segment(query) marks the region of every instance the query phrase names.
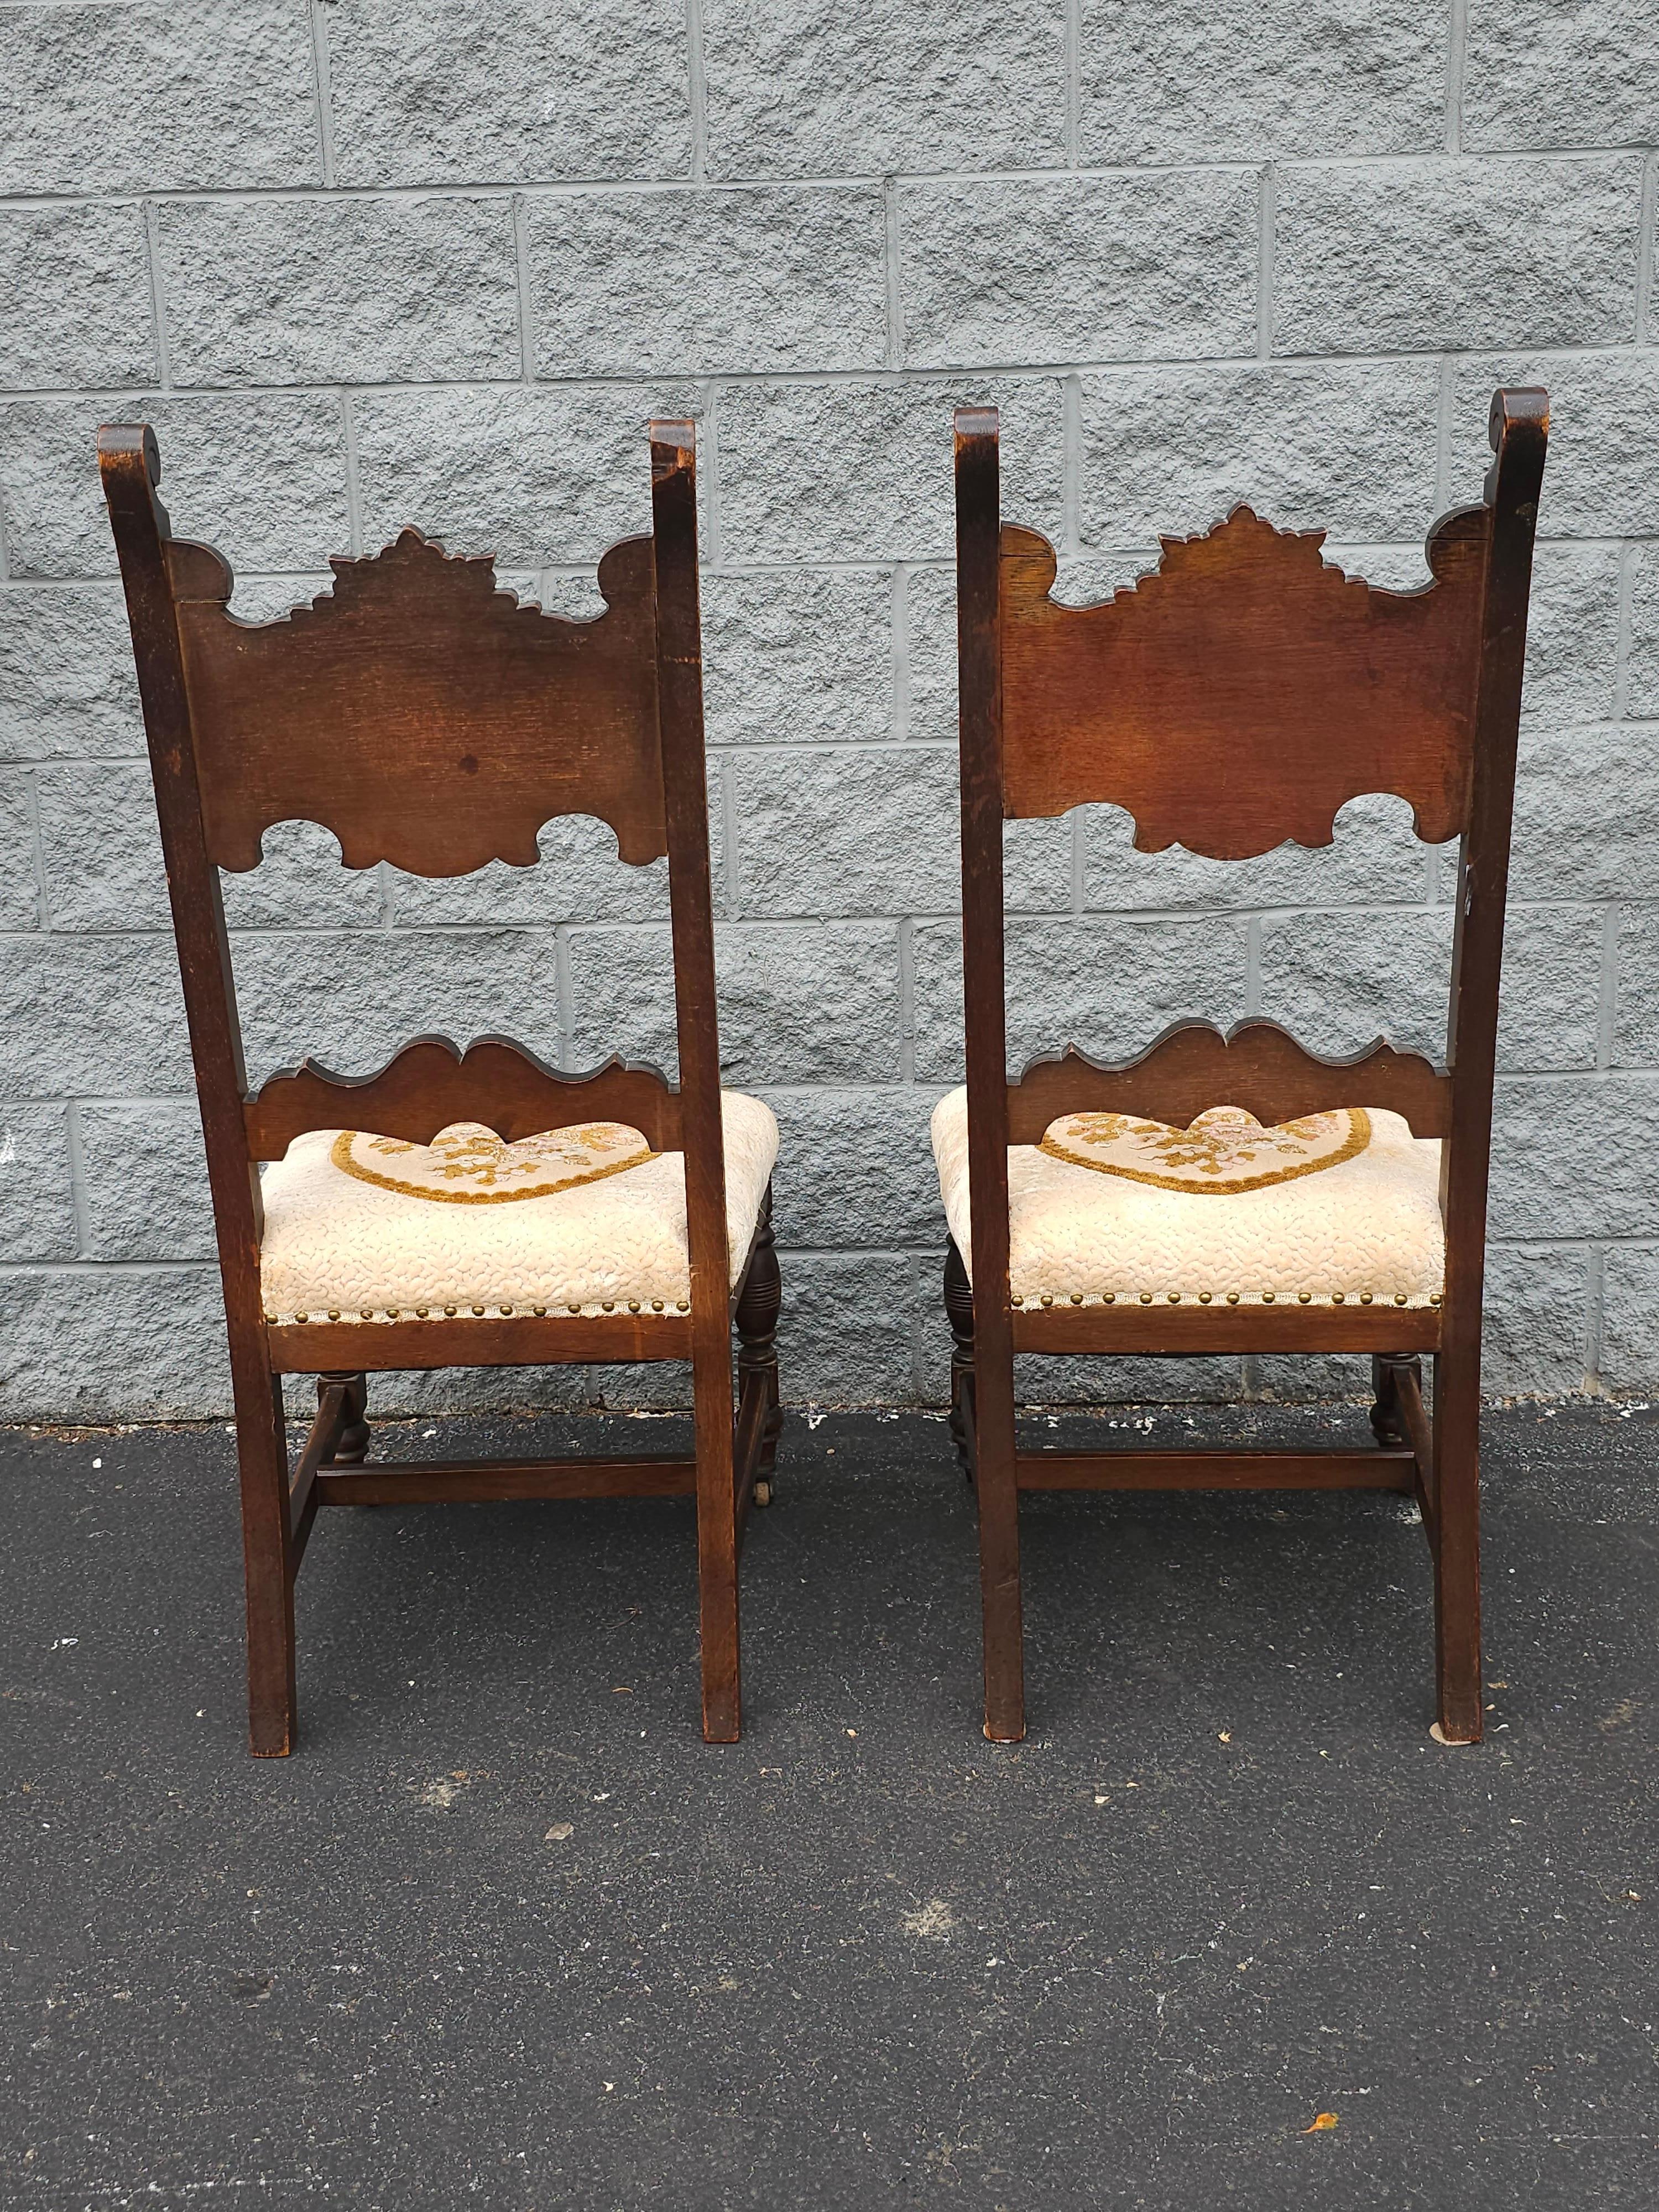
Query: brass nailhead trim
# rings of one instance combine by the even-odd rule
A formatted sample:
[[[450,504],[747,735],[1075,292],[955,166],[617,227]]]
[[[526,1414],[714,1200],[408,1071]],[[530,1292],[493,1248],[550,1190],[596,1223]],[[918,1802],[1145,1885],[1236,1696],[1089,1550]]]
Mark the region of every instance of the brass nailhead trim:
[[[690,1310],[690,1300],[677,1302],[677,1310],[687,1313]]]
[[[1231,1305],[1237,1305],[1240,1300],[1240,1295],[1237,1291],[1226,1294],[1227,1303]]]
[[[498,1310],[503,1316],[510,1316],[514,1311],[512,1305],[503,1305]]]
[[[1340,1290],[1334,1291],[1331,1294],[1333,1304],[1342,1305],[1346,1301],[1346,1293]]]
[[[327,1318],[331,1322],[338,1322],[342,1316],[339,1310],[330,1310]]]
[[[1368,1305],[1373,1302],[1372,1293],[1369,1291],[1359,1293],[1360,1303],[1364,1305]]]
[[[471,1310],[475,1317],[482,1317],[485,1310],[483,1307],[475,1305]]]
[[[1395,1297],[1395,1303],[1396,1306],[1405,1306],[1407,1303],[1407,1293],[1397,1293]]]
[[[264,1314],[264,1322],[270,1325],[276,1325],[278,1316],[275,1314],[268,1311]]]
[[[1311,1303],[1311,1294],[1304,1291],[1297,1294],[1299,1304],[1306,1305]]]
[[[653,1300],[651,1304],[653,1313],[661,1313],[664,1309],[664,1302],[660,1300]]]
[[[1044,1293],[1041,1295],[1040,1304],[1045,1309],[1052,1307],[1054,1301],[1052,1294]]]
[[[1431,1306],[1437,1308],[1443,1304],[1443,1293],[1431,1293],[1430,1303]]]
[[[545,1317],[549,1310],[544,1305],[537,1305],[532,1308],[532,1314],[538,1317]]]
[[[615,1301],[603,1301],[602,1305],[602,1310],[606,1313],[614,1311]]]
[[[1084,1296],[1080,1293],[1072,1293],[1070,1297],[1070,1304],[1074,1306],[1081,1306],[1084,1303]]]
[[[1113,1304],[1115,1300],[1115,1292],[1109,1291],[1103,1294],[1103,1303],[1106,1304]]]
[[[1275,1302],[1275,1293],[1271,1291],[1264,1291],[1261,1294],[1262,1303],[1270,1304]]]
[[[458,1311],[457,1306],[447,1305],[444,1310],[446,1317],[455,1317]]]
[[[1212,1295],[1210,1291],[1206,1291],[1199,1293],[1199,1302],[1203,1304],[1207,1304],[1212,1302]]]
[[[1178,1291],[1171,1291],[1166,1294],[1168,1304],[1177,1304],[1182,1302],[1182,1294]]]
[[[426,1308],[419,1308],[415,1310],[416,1317],[423,1319],[428,1317],[429,1309]]]
[[[641,1310],[641,1302],[636,1299],[629,1301],[629,1312],[635,1314],[639,1313]]]
[[[1149,1305],[1152,1301],[1152,1294],[1149,1291],[1143,1291],[1139,1296],[1139,1302],[1144,1305]]]

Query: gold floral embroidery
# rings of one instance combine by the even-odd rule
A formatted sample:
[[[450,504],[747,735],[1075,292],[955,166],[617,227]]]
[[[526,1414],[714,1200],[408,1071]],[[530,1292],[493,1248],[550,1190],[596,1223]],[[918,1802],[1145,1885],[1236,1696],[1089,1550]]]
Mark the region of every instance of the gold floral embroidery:
[[[574,1125],[507,1144],[485,1124],[454,1123],[435,1135],[429,1146],[354,1131],[339,1132],[330,1152],[331,1164],[355,1179],[404,1195],[446,1203],[491,1204],[547,1196],[621,1173],[656,1158],[640,1130],[613,1122]],[[410,1163],[410,1174],[426,1177],[419,1181],[383,1171],[361,1156],[364,1152]]]
[[[1237,1107],[1217,1107],[1200,1115],[1185,1130],[1116,1113],[1081,1113],[1060,1117],[1050,1125],[1039,1148],[1052,1157],[1099,1172],[1181,1193],[1229,1195],[1264,1188],[1333,1167],[1361,1153],[1371,1140],[1370,1119],[1363,1109],[1335,1109],[1266,1128]]]

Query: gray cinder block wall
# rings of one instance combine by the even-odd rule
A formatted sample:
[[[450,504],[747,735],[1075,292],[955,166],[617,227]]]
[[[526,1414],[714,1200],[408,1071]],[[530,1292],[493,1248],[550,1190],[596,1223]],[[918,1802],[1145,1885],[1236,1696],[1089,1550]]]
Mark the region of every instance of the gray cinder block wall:
[[[993,397],[1004,408],[1009,509],[1057,540],[1066,594],[1093,597],[1246,496],[1280,524],[1329,529],[1331,556],[1382,581],[1413,580],[1434,514],[1479,493],[1488,392],[1498,378],[1545,380],[1555,396],[1522,771],[1495,1176],[1489,1386],[1497,1392],[1659,1389],[1659,351],[1654,276],[1659,19],[1650,0],[143,0],[95,5],[0,4],[0,1414],[95,1419],[219,1412],[227,1395],[193,1104],[124,623],[92,458],[100,419],[143,415],[159,428],[174,523],[232,556],[240,611],[266,616],[325,586],[327,556],[373,549],[411,519],[550,607],[592,605],[595,556],[647,520],[646,416],[684,409],[699,416],[726,1063],[780,1113],[787,1392],[798,1401],[937,1401],[945,1376],[928,1109],[959,1069],[949,475],[951,403]],[[1413,846],[1396,805],[1352,806],[1332,848],[1225,868],[1184,855],[1133,856],[1123,818],[1097,809],[1010,834],[1014,1044],[1132,1051],[1176,1015],[1284,1017],[1315,1047],[1437,1046],[1450,917],[1445,857]],[[228,887],[255,1074],[311,1052],[363,1071],[416,1030],[509,1030],[559,1062],[672,1054],[663,880],[607,860],[610,834],[583,822],[549,829],[550,868],[439,884],[344,872],[316,829],[274,832],[266,868]],[[659,1397],[661,1377],[599,1372],[385,1385],[382,1404]],[[1161,1395],[1346,1389],[1347,1369],[1134,1363],[1103,1387]],[[1039,1394],[1097,1388],[1062,1370]]]

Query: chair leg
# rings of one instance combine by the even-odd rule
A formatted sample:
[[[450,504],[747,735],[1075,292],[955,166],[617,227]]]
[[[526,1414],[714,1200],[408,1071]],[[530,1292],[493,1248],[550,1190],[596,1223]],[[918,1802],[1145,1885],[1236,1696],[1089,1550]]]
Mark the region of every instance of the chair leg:
[[[694,1341],[693,1364],[696,1411],[696,1510],[703,1736],[709,1742],[737,1742],[741,1731],[737,1509],[734,1480],[732,1370],[728,1317],[723,1310],[716,1317],[720,1335],[706,1324],[702,1342]]]
[[[1474,1744],[1482,1738],[1479,1500],[1479,1341],[1474,1346],[1436,1358],[1433,1425],[1437,1541],[1435,1549],[1437,1720],[1434,1733],[1447,1744]]]
[[[976,1328],[974,1382],[975,1492],[978,1510],[984,1651],[985,1735],[993,1741],[1017,1742],[1024,1737],[1022,1613],[1012,1351],[1006,1314]]]
[[[1415,1355],[1373,1354],[1371,1360],[1374,1401],[1368,1417],[1376,1439],[1379,1446],[1396,1446],[1407,1441],[1397,1409],[1395,1370],[1399,1364],[1413,1364]]]
[[[333,1454],[332,1463],[337,1466],[359,1465],[365,1460],[371,1438],[371,1429],[365,1417],[368,1388],[366,1372],[328,1372],[319,1376],[317,1386],[319,1406],[328,1387],[337,1384],[345,1387],[347,1424],[342,1430]]]
[[[972,1291],[960,1252],[953,1239],[948,1239],[944,1273],[944,1305],[953,1338],[949,1426],[961,1473],[971,1483],[974,1478],[972,1437],[975,1415],[974,1328]]]
[[[756,1468],[751,1502],[762,1508],[771,1503],[776,1448],[782,1425],[775,1341],[781,1301],[781,1284],[770,1219],[771,1201],[769,1188],[763,1208],[756,1243],[737,1304],[735,1319],[740,1341],[738,1365],[740,1403],[746,1401],[754,1389],[763,1392],[768,1410]]]
[[[289,1535],[288,1452],[280,1378],[266,1373],[262,1382],[249,1378],[237,1391],[236,1413],[246,1583],[250,1751],[258,1757],[285,1757],[294,1747],[296,1717],[295,1635]]]

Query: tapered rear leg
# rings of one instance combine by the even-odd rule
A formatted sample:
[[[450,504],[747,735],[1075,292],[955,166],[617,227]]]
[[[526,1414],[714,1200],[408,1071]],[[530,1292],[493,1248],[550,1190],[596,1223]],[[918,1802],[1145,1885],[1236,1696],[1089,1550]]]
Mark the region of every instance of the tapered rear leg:
[[[258,1757],[286,1757],[293,1750],[296,1728],[295,1638],[289,1525],[288,1452],[280,1378],[267,1373],[262,1380],[246,1380],[237,1390],[236,1425],[245,1561],[250,1749]]]
[[[1445,1743],[1477,1744],[1483,1735],[1479,1511],[1479,1348],[1473,1353],[1442,1354],[1436,1359],[1434,1419],[1437,1540],[1435,1552],[1437,1735]]]

